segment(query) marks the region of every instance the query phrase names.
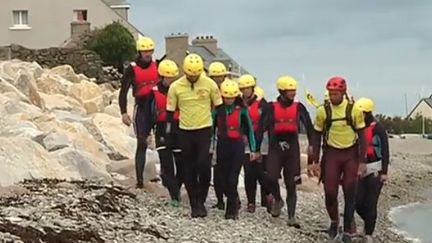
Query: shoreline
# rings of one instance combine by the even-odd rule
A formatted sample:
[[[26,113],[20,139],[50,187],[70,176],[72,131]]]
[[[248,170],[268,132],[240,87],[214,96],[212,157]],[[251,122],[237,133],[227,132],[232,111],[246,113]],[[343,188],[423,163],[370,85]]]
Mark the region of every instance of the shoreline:
[[[387,225],[387,229],[397,236],[402,237],[399,242],[420,242],[409,234],[409,233],[397,228],[396,221],[391,217],[400,210],[420,204],[424,203],[430,200],[430,186],[432,183],[432,156],[429,154],[412,154],[400,152],[392,155],[393,159],[390,166],[391,170],[390,175],[390,182],[385,185],[379,201],[379,210],[385,210],[385,217],[381,219],[378,219],[376,232],[382,232],[382,227]],[[384,224],[381,226],[381,220]]]
[[[416,202],[408,204],[399,206],[393,208],[389,211],[388,216],[389,220],[394,224],[395,224],[397,223],[395,217],[395,215],[401,213],[401,211],[418,206],[424,204],[421,202]],[[410,232],[401,229],[396,227],[396,225],[390,229],[394,232],[394,233],[403,236],[407,241],[417,243],[422,242],[421,238],[416,238],[416,237],[410,234]]]

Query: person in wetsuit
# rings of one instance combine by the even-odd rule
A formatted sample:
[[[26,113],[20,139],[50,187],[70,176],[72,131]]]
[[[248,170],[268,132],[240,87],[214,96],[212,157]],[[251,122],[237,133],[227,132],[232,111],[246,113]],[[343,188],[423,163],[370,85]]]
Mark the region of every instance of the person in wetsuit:
[[[356,104],[364,114],[366,124],[365,133],[365,138],[367,145],[367,156],[366,173],[360,178],[357,189],[356,202],[356,211],[364,222],[365,243],[373,243],[373,235],[375,228],[377,216],[377,206],[382,187],[388,178],[387,174],[389,162],[389,144],[387,134],[382,124],[374,118],[373,112],[374,110],[374,103],[371,99],[365,98],[361,98],[356,101]]]
[[[122,117],[122,122],[129,127],[133,123],[135,133],[137,140],[137,145],[135,157],[136,177],[137,182],[136,187],[139,188],[143,188],[143,175],[146,161],[147,139],[150,134],[151,128],[151,104],[149,101],[149,94],[151,93],[151,89],[156,85],[159,80],[157,62],[153,60],[153,56],[155,45],[154,41],[148,37],[140,37],[136,43],[136,49],[138,53],[136,60],[127,67],[124,73],[119,94],[119,105]],[[130,87],[132,87],[135,104],[132,120],[127,111],[127,95]]]
[[[261,123],[263,127],[258,131],[268,131],[269,135],[269,151],[266,165],[269,182],[269,189],[274,198],[274,202],[271,208],[270,212],[273,217],[279,217],[284,203],[281,197],[280,188],[278,180],[283,168],[283,177],[287,192],[287,196],[286,200],[288,211],[288,226],[299,228],[300,226],[296,220],[295,215],[297,200],[297,185],[301,183],[300,152],[299,140],[300,124],[304,124],[310,146],[312,142],[313,126],[308,112],[303,104],[295,100],[297,86],[297,82],[292,76],[281,76],[277,82],[277,88],[280,94],[276,101],[269,103],[265,111],[266,117],[263,118]],[[311,145],[307,151],[312,151]]]

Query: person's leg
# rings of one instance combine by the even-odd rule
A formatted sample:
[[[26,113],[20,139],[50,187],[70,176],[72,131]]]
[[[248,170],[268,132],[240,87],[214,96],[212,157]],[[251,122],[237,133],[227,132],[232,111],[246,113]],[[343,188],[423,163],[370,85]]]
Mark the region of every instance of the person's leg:
[[[339,161],[339,156],[338,151],[331,148],[327,148],[324,153],[323,163],[325,174],[323,178],[325,195],[325,201],[326,209],[331,220],[331,224],[329,230],[329,235],[331,239],[337,236],[339,223],[338,200],[338,191],[341,175],[342,170]]]
[[[345,203],[344,208],[344,232],[349,234],[352,230],[353,221],[355,209],[356,199],[356,193],[358,178],[358,162],[356,154],[357,150],[358,149],[352,148],[343,151],[343,155],[341,156],[345,161],[343,165],[343,171],[342,186],[344,194],[344,199]]]
[[[172,200],[178,200],[179,195],[179,189],[178,182],[175,176],[175,171],[174,163],[173,154],[171,150],[165,149],[159,149],[158,152],[160,160],[161,170],[161,176],[163,185],[168,189],[170,196]]]
[[[282,166],[282,160],[284,152],[278,144],[274,144],[276,145],[269,147],[269,156],[268,154],[266,169],[269,180],[269,188],[271,193],[274,198],[274,202],[271,206],[270,212],[273,217],[279,217],[284,203],[281,197],[279,182],[278,181],[281,174]]]
[[[270,195],[266,179],[267,174],[266,173],[266,167],[267,155],[263,155],[262,158],[262,159],[258,165],[258,179],[260,186],[261,202],[261,206],[263,207],[267,207],[267,197]]]
[[[203,212],[203,217],[207,216],[207,212],[204,205],[207,197],[210,185],[211,175],[211,162],[208,158],[211,140],[211,131],[210,127],[205,129],[200,130],[196,133],[195,142],[195,146],[194,153],[196,153],[198,173],[199,198],[200,206]]]
[[[221,139],[218,139],[216,147],[216,154],[217,164],[220,172],[221,184],[223,187],[223,193],[227,198],[227,204],[225,208],[226,211],[225,214],[227,218],[227,215],[232,215],[233,211],[232,203],[230,204],[232,200],[233,194],[232,190],[230,186],[229,179],[232,167],[231,163],[233,159],[232,158],[232,149],[230,144],[227,139]]]
[[[278,201],[282,200],[281,198],[279,184],[278,182],[280,175],[282,167],[280,159],[282,151],[281,150],[278,145],[274,145],[269,148],[269,153],[267,158],[266,169],[268,182],[268,186],[271,194],[272,194],[276,201]]]
[[[366,183],[367,189],[365,199],[365,235],[370,236],[372,236],[374,232],[376,223],[377,215],[377,207],[378,201],[381,191],[383,184],[380,180],[380,178],[381,177],[372,175],[367,179]]]
[[[182,156],[181,157],[181,152],[176,152],[172,153],[174,154],[175,167],[176,167],[175,171],[175,176],[177,180],[179,191],[182,186],[184,182],[183,168],[183,164],[181,160]]]
[[[366,217],[365,214],[366,213],[365,211],[366,185],[367,180],[369,177],[370,176],[363,178],[358,181],[356,199],[356,211],[357,213],[362,219],[364,221]]]
[[[301,177],[300,176],[300,153],[299,146],[297,141],[291,143],[288,152],[284,158],[284,178],[285,184],[287,191],[287,200],[286,198],[288,213],[288,223],[290,226],[299,227],[298,223],[295,220],[295,213],[297,201],[297,189],[296,185],[300,182]]]
[[[357,190],[355,202],[355,206],[357,214],[358,214],[363,221],[365,221],[366,217],[366,213],[364,203],[365,203],[366,189],[367,191],[366,185],[367,177],[363,178],[359,178],[359,180],[357,184]],[[352,221],[351,228],[351,233],[357,234],[357,225],[355,221],[355,217],[354,216]]]
[[[180,195],[180,189],[184,183],[184,164],[182,160],[182,152],[180,140],[179,140],[181,136],[180,135],[178,127],[176,127],[174,134],[172,150],[174,158],[175,166],[175,175],[177,182],[179,190],[179,197]]]
[[[242,164],[242,160],[244,157],[244,146],[242,140],[237,141],[230,141],[230,146],[232,149],[229,157],[228,164],[226,168],[228,172],[227,188],[227,203],[226,218],[237,219],[238,217],[238,209],[239,211],[238,205],[239,197],[237,188],[238,186],[238,180]]]
[[[248,202],[248,205],[255,205],[256,191],[257,184],[256,181],[256,174],[255,176],[256,170],[256,162],[254,161],[250,161],[250,154],[245,154],[243,159],[244,163],[244,178],[245,190]]]
[[[135,132],[137,139],[137,146],[135,156],[135,164],[137,184],[137,188],[143,188],[143,181],[144,183],[143,175],[146,161],[147,139],[150,131],[149,126],[150,122],[148,117],[146,117],[146,112],[143,105],[135,105],[134,111],[133,124]]]
[[[220,164],[216,163],[213,167],[213,180],[214,188],[217,200],[217,202],[213,207],[213,208],[217,208],[223,210],[225,207],[223,197],[224,192],[223,181],[224,180],[222,170],[219,168],[221,167]],[[209,160],[211,161],[213,156],[211,155],[209,155]]]
[[[183,170],[184,182],[188,195],[192,212],[191,215],[193,217],[198,217],[198,213],[197,210],[198,206],[197,197],[198,197],[197,192],[197,181],[196,164],[194,142],[195,138],[193,132],[187,131],[181,131],[180,134],[181,140],[180,138],[181,150],[182,148],[181,160],[183,164]]]

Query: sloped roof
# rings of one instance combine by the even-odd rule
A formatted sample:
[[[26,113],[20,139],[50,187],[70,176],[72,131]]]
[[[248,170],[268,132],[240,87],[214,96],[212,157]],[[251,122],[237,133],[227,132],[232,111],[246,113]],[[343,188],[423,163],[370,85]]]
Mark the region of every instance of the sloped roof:
[[[214,57],[214,56],[208,49],[203,46],[201,46],[189,45],[188,49],[191,53],[195,53],[201,56],[203,59],[206,67],[213,61]]]
[[[232,67],[232,71],[237,73],[244,74],[249,74],[249,72],[243,67],[238,63],[222,49],[220,48],[218,48],[218,53],[216,59],[219,60],[229,60],[231,63]]]
[[[424,100],[432,109],[432,96],[429,98],[424,99]]]
[[[112,5],[122,5],[124,4],[129,5],[129,3],[125,0],[101,0],[104,6],[105,6],[115,14],[120,17],[120,21],[119,22],[133,34],[136,39],[139,35],[145,35],[129,21],[126,19],[121,15],[110,7]],[[58,46],[62,47],[74,47],[75,45],[71,37],[70,37]],[[106,23],[109,24],[111,23]]]
[[[218,61],[224,63],[227,67],[227,69],[230,64],[231,66],[231,72],[236,73],[244,74],[248,73],[247,70],[242,67],[230,56],[221,48],[218,48],[218,53],[215,55],[206,48],[205,46],[189,45],[188,50],[193,53],[199,54],[204,60],[205,67],[208,68],[209,65],[214,61]]]
[[[423,101],[432,109],[432,94],[429,98],[425,98],[421,99],[411,111],[407,117],[408,118],[410,118],[413,114],[417,108]]]

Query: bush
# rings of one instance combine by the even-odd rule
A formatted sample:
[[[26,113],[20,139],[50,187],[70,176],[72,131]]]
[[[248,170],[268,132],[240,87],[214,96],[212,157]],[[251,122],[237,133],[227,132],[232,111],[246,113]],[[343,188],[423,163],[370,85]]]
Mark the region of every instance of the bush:
[[[396,134],[409,133],[414,133],[421,134],[423,129],[423,120],[421,116],[417,116],[413,119],[404,119],[398,116],[392,117],[387,116],[379,113],[376,117],[383,125],[386,130],[390,133]],[[432,120],[425,118],[424,123],[425,133],[432,133]]]
[[[133,35],[129,32],[130,31],[118,22],[115,22],[106,26],[102,29],[95,30],[89,35],[87,40],[85,40],[85,48],[96,52],[101,58],[106,65],[110,65],[115,67],[121,72],[123,72],[123,64],[125,61],[133,59],[136,53],[135,48],[135,41]]]

